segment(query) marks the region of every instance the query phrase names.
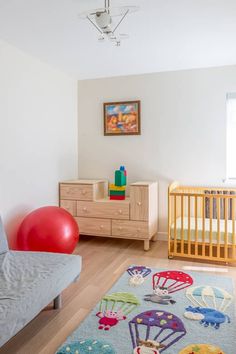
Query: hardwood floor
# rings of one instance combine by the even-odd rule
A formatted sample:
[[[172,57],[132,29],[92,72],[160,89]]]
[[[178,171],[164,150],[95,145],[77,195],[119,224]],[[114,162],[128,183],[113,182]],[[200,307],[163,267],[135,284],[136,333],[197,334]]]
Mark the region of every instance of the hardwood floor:
[[[79,281],[73,284],[63,292],[63,308],[60,310],[52,310],[52,304],[43,311],[27,326],[10,341],[0,350],[0,354],[54,354],[57,348],[63,343],[66,338],[80,323],[94,306],[109,289],[130,264],[137,264],[163,268],[182,269],[186,266],[198,266],[209,267],[215,273],[222,275],[229,275],[233,277],[236,285],[236,267],[230,266],[191,262],[187,262],[179,259],[169,260],[167,257],[167,243],[162,241],[152,242],[150,251],[147,252],[143,251],[143,242],[127,240],[89,237],[81,239],[75,252],[83,257],[83,269]]]

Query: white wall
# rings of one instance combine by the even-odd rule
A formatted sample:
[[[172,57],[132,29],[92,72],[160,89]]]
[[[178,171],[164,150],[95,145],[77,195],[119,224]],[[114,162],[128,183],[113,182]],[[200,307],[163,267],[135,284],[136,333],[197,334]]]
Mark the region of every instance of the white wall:
[[[0,214],[3,218],[4,223],[10,238],[14,237],[19,223],[25,214],[35,208],[46,205],[57,205],[58,197],[58,184],[60,180],[77,177],[77,82],[35,59],[0,41],[0,176]]]
[[[159,232],[167,232],[167,184],[173,180],[178,180],[182,183],[193,185],[198,184],[214,185],[222,183],[222,179],[226,177],[226,93],[236,91],[236,66],[226,67],[151,74],[104,79],[80,81],[78,85],[79,89],[79,176],[88,178],[99,177],[113,179],[113,172],[120,164],[126,165],[130,182],[135,180],[150,179],[159,180]],[[102,106],[103,102],[131,100],[140,98],[142,105],[141,111],[142,136],[112,137],[103,136],[103,115]]]

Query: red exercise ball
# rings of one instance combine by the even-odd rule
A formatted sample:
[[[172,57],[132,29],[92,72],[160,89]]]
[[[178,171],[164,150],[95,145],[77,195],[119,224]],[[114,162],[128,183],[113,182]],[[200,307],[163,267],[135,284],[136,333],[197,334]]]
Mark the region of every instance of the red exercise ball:
[[[53,206],[48,206],[39,208],[27,215],[21,224],[17,234],[17,244],[19,250],[30,251],[40,251],[61,253],[65,253],[69,254],[73,252],[79,239],[79,229],[76,222],[69,212],[61,208]]]

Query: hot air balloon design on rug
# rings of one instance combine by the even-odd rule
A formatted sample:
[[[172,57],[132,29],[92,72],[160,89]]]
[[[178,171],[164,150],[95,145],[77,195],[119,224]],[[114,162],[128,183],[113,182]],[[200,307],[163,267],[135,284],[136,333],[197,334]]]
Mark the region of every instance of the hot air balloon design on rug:
[[[145,278],[151,273],[151,269],[145,266],[130,266],[127,270],[128,274],[130,275],[129,284],[131,286],[136,286],[141,285],[144,281]]]
[[[57,353],[58,354],[116,354],[116,352],[112,345],[106,341],[94,339],[84,339],[86,340],[73,341],[72,343],[64,345]]]
[[[132,319],[129,323],[129,327],[133,348],[133,353],[143,354],[150,353],[161,353],[174,344],[180,340],[186,334],[186,330],[183,323],[180,318],[169,312],[158,310],[149,310],[145,312],[139,314]],[[148,352],[143,344],[142,346],[143,341],[157,343],[157,347],[159,347],[156,352],[153,350]]]
[[[205,328],[210,326],[216,329],[220,328],[220,325],[224,323],[230,323],[230,319],[228,315],[224,313],[229,306],[233,300],[233,296],[229,294],[226,290],[214,286],[210,286],[198,286],[192,287],[186,290],[186,296],[188,299],[194,306],[190,306],[186,308],[186,312],[184,314],[185,317],[192,320],[198,320]]]
[[[193,284],[193,280],[191,276],[183,272],[177,271],[164,271],[153,274],[153,293],[145,295],[144,300],[164,305],[175,304],[176,301],[173,300],[171,294],[175,292],[180,291],[192,285]]]
[[[225,352],[223,352],[223,350],[218,347],[214,345],[208,344],[193,344],[186,347],[179,352],[179,354],[225,354]]]
[[[100,318],[99,320],[99,325],[98,329],[103,330],[110,330],[110,328],[115,326],[121,321],[126,319],[128,314],[130,314],[140,303],[137,297],[131,293],[119,292],[106,295],[102,298],[100,303],[99,312],[95,315]]]

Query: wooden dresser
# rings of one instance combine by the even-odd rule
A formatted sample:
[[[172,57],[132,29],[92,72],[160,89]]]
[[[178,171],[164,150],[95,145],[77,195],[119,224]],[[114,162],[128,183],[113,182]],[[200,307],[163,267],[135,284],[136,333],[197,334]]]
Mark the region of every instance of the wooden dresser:
[[[108,196],[108,182],[105,180],[76,180],[72,181],[67,181],[59,183],[59,194],[60,206],[71,213],[79,225],[80,234],[97,236],[143,240],[144,242],[144,250],[149,250],[149,242],[151,239],[156,240],[157,228],[157,182],[137,182],[130,185],[130,196],[124,200],[120,201],[114,200],[110,200]]]

